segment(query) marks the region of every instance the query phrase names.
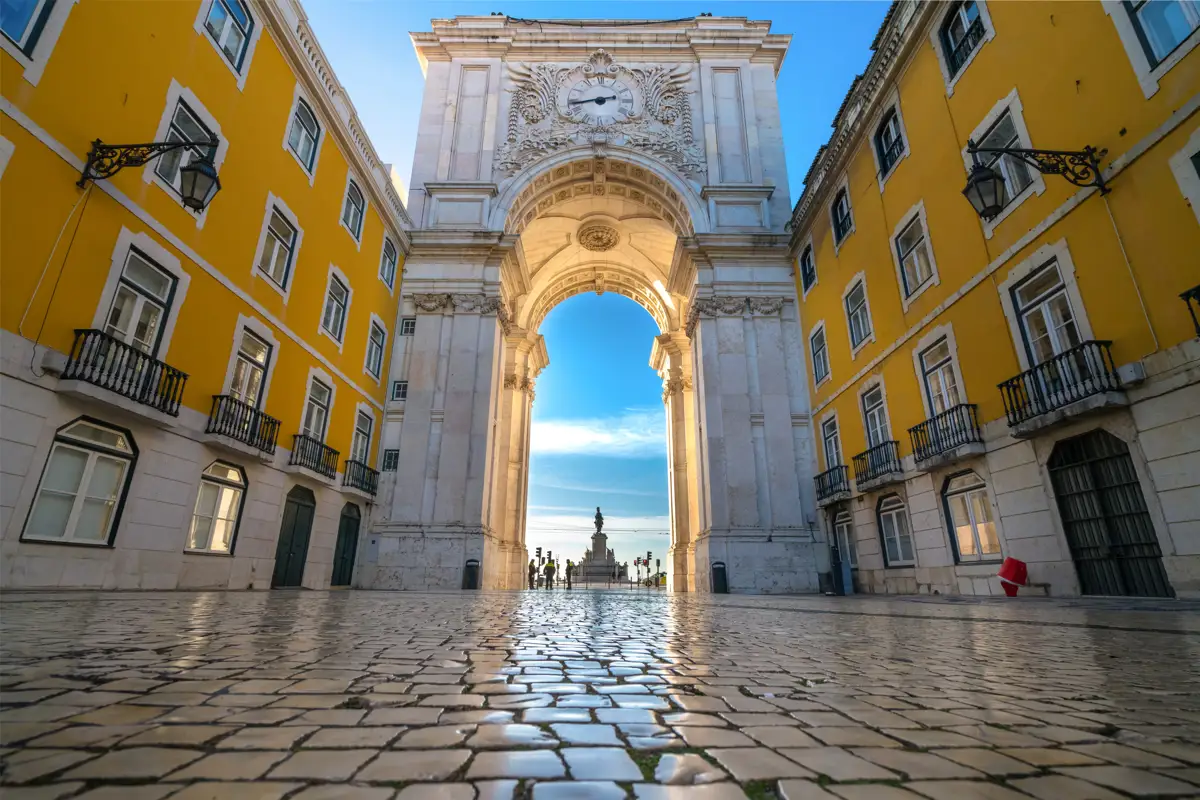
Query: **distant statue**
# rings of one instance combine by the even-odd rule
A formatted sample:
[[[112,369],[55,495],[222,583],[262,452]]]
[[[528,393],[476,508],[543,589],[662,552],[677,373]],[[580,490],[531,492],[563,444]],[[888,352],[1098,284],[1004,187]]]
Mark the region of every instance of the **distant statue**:
[[[599,534],[602,530],[604,522],[604,518],[600,510],[600,507],[597,507],[595,516],[594,518],[596,530]]]

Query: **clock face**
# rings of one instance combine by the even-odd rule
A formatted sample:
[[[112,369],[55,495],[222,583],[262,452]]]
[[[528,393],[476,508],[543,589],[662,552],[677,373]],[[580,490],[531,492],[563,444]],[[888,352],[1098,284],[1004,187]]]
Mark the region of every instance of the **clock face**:
[[[634,99],[632,91],[622,82],[613,78],[602,76],[596,76],[579,81],[568,91],[566,113],[570,118],[595,124],[606,124],[626,119],[633,115]]]

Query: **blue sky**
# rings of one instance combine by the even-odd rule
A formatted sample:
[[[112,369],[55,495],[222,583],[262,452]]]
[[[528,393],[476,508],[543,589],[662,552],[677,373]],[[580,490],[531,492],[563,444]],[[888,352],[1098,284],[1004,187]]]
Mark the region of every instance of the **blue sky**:
[[[565,301],[541,325],[552,363],[538,380],[534,408],[527,544],[531,553],[537,545],[577,559],[588,545],[595,506],[603,506],[609,541],[620,561],[629,561],[648,550],[663,559],[669,544],[665,430],[660,380],[647,364],[656,325],[642,308],[622,296],[585,294]],[[869,61],[869,46],[887,10],[888,2],[561,2],[410,2],[406,0],[302,0],[322,47],[351,98],[379,154],[406,179],[410,173],[424,81],[407,33],[429,29],[429,19],[498,11],[523,18],[680,18],[704,12],[772,21],[772,31],[793,36],[778,82],[792,204],[799,197],[803,178],[818,148],[828,140],[832,120],[851,82]]]

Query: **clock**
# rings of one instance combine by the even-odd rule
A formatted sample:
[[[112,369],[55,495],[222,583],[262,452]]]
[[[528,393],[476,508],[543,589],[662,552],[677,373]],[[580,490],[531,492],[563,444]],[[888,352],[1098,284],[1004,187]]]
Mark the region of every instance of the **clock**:
[[[634,102],[633,92],[622,82],[614,78],[602,76],[594,76],[579,81],[568,91],[565,114],[572,119],[602,125],[624,120],[633,116]]]

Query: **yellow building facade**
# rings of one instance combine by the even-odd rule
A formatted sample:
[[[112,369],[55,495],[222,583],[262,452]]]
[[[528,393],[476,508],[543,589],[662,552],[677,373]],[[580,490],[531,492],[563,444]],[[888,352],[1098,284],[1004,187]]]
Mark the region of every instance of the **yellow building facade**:
[[[1200,19],[1188,2],[1003,3],[894,3],[873,46],[873,56],[838,112],[832,137],[813,163],[790,225],[810,376],[821,519],[836,558],[858,591],[980,595],[1001,593],[997,572],[1007,556],[1025,562],[1033,589],[1056,595],[1180,595],[1200,593],[1200,217]],[[1106,192],[1039,171],[1037,159],[1010,150],[1082,151],[1087,145],[1106,151],[1099,161]],[[968,142],[1004,186],[995,214],[982,218],[962,194],[972,163]]]
[[[392,350],[402,333],[397,300],[410,221],[390,178],[294,0],[203,0],[122,5],[91,0],[16,3],[0,39],[0,325],[2,329],[3,487],[0,512],[5,587],[172,588],[348,585],[359,531],[368,520],[384,455],[378,450]],[[106,144],[189,143],[78,186],[96,139]],[[200,212],[183,204],[186,169],[207,158],[217,170],[221,188]]]

